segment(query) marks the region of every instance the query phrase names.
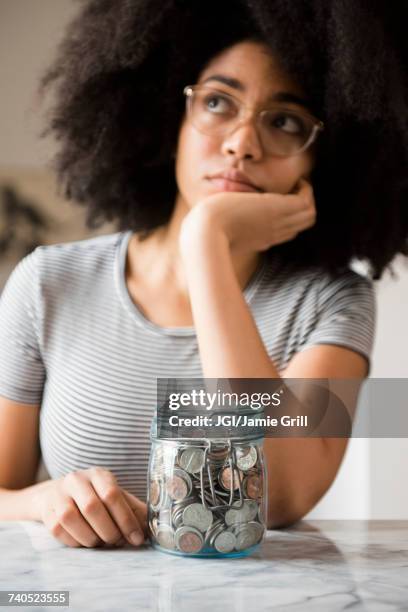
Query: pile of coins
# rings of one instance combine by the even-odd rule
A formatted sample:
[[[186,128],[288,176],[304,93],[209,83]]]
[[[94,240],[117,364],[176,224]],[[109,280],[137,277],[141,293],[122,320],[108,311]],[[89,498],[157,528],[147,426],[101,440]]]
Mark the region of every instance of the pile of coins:
[[[215,554],[242,551],[253,546],[261,541],[265,528],[264,520],[263,471],[262,450],[255,444],[243,444],[229,441],[212,441],[207,445],[172,444],[160,441],[154,443],[150,465],[148,498],[149,526],[153,542],[170,551],[188,554]]]

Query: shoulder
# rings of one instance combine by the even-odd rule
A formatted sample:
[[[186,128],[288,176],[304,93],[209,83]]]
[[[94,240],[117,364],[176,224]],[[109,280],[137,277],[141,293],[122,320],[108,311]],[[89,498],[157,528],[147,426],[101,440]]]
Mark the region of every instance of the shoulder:
[[[84,288],[103,280],[106,274],[111,274],[116,252],[126,232],[118,232],[113,234],[95,237],[88,239],[50,245],[39,246],[21,260],[13,270],[5,286],[4,293],[32,293],[37,300],[48,295],[61,296],[68,292],[73,293],[76,289],[80,291]]]
[[[279,293],[290,301],[294,301],[300,308],[303,303],[312,301],[318,311],[323,308],[329,303],[340,299],[347,300],[375,302],[375,282],[369,276],[363,265],[354,264],[344,271],[333,274],[329,273],[327,269],[320,265],[300,267],[290,262],[284,261],[282,257],[277,254],[270,261],[264,279],[264,283],[273,294]]]
[[[33,259],[36,259],[38,265],[50,266],[62,263],[70,264],[73,266],[77,263],[79,258],[86,258],[81,261],[89,261],[109,258],[116,249],[125,232],[118,232],[116,233],[99,236],[87,239],[56,244],[39,246],[31,254]]]
[[[49,245],[39,246],[28,256],[36,269],[39,282],[43,284],[53,283],[62,284],[74,279],[78,284],[81,280],[94,279],[98,275],[112,266],[115,258],[116,251],[124,236],[125,232],[117,232],[117,233],[94,237],[89,239]]]
[[[375,282],[370,277],[362,265],[355,264],[342,272],[331,274],[322,266],[299,267],[289,262],[285,262],[282,257],[278,256],[271,260],[267,280],[278,286],[284,287],[287,291],[300,294],[310,293],[315,295],[321,304],[331,298],[343,296],[366,296],[372,300],[375,293]]]
[[[336,305],[337,309],[351,306],[356,309],[360,309],[374,312],[376,308],[376,291],[375,282],[368,276],[353,269],[348,270],[333,276],[327,272],[323,272],[318,280],[316,287],[319,306],[322,308],[330,304]]]

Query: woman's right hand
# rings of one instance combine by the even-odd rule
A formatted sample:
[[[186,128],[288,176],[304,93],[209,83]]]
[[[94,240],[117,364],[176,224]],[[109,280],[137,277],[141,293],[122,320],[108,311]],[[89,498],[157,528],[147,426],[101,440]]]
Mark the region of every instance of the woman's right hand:
[[[147,507],[145,503],[119,486],[113,473],[101,467],[93,467],[88,469],[72,472],[60,478],[41,483],[33,498],[35,518],[46,526],[53,536],[69,547],[99,547],[105,544],[114,545],[124,543],[124,539],[137,546],[143,543],[147,534]]]

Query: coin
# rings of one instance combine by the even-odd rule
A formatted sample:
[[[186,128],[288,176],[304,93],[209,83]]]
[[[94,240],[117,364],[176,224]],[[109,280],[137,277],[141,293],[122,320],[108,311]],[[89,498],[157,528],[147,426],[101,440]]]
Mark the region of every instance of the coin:
[[[257,450],[255,446],[250,446],[243,449],[237,450],[237,460],[236,462],[239,469],[246,471],[253,467],[257,462]]]
[[[236,537],[232,532],[228,531],[223,531],[217,535],[214,541],[213,545],[216,550],[221,553],[227,553],[231,552],[234,548],[236,544]]]
[[[177,528],[182,525],[182,509],[180,509],[173,513],[172,518],[172,523],[175,528]]]
[[[156,537],[158,526],[158,524],[157,517],[152,517],[149,521],[149,528],[151,536]]]
[[[232,472],[230,467],[225,467],[220,471],[218,479],[222,487],[227,490],[231,490],[232,487],[235,490],[239,488],[240,484],[240,476],[242,479],[242,473],[235,468],[234,471],[234,479],[232,484]]]
[[[246,525],[241,527],[236,534],[236,541],[235,548],[239,551],[243,550],[250,547],[254,545],[254,534]]]
[[[204,451],[200,448],[190,447],[182,451],[179,460],[179,464],[181,468],[192,474],[196,473],[200,471],[204,464]]]
[[[254,544],[258,542],[262,539],[265,530],[264,526],[260,523],[256,521],[252,521],[247,523],[247,527],[252,533],[254,541]]]
[[[166,483],[166,490],[169,496],[174,500],[179,500],[184,499],[187,495],[188,491],[188,487],[186,481],[178,475],[174,475],[168,479]]]
[[[204,451],[200,446],[163,443],[160,451],[158,447],[152,448],[152,461],[150,469],[148,494],[149,500],[149,526],[153,541],[164,548],[176,549],[185,554],[199,554],[204,546],[221,555],[249,548],[261,540],[265,529],[262,513],[263,469],[256,445],[236,445],[224,441],[213,443]]]
[[[247,496],[252,499],[256,499],[262,496],[263,490],[263,481],[261,475],[249,475],[246,477],[244,485]]]
[[[236,523],[240,523],[245,522],[245,515],[242,510],[231,508],[225,514],[225,521],[226,525],[230,526]]]
[[[249,499],[244,499],[243,504],[241,508],[239,507],[241,504],[239,500],[235,501],[232,505],[233,507],[226,512],[225,517],[225,522],[229,527],[235,523],[244,523],[253,520],[256,516],[258,512],[258,504],[255,500]]]
[[[159,508],[157,515],[159,525],[164,525],[162,524],[169,526],[171,525],[171,514],[170,509]]]
[[[209,528],[213,521],[213,515],[211,511],[205,508],[202,504],[198,503],[193,503],[186,507],[183,512],[183,521],[184,525],[192,526],[198,528],[201,532],[205,532]]]
[[[160,482],[156,480],[152,480],[150,484],[149,491],[149,498],[150,502],[154,507],[158,504],[160,497],[161,491]]]
[[[227,459],[229,453],[229,449],[227,445],[223,444],[224,445],[220,446],[213,445],[208,453],[208,457],[212,462],[217,463],[221,463]]]
[[[216,519],[212,525],[207,531],[205,535],[205,540],[207,544],[211,547],[213,547],[213,542],[216,536],[220,533],[225,529],[225,526],[223,521],[219,519]]]
[[[180,527],[175,534],[175,541],[177,546],[182,552],[189,553],[195,553],[199,552],[202,548],[204,540],[201,534],[198,530],[193,527]]]
[[[175,545],[174,540],[174,533],[172,528],[165,525],[159,525],[157,533],[156,538],[161,547],[167,548],[174,549]]]
[[[242,510],[243,513],[246,521],[252,521],[256,516],[258,512],[258,503],[254,500],[250,499],[246,499],[245,498],[244,503]]]

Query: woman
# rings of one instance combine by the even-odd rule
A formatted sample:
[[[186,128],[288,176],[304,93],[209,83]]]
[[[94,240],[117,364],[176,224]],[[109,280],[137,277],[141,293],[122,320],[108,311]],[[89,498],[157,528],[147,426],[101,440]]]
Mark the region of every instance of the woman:
[[[42,80],[42,87],[56,86],[56,98],[48,129],[60,142],[54,165],[65,195],[87,205],[89,226],[117,219],[119,232],[89,240],[39,248],[23,260],[12,274],[3,293],[0,312],[1,405],[0,518],[41,520],[56,538],[69,546],[94,546],[126,540],[139,546],[146,532],[146,474],[150,444],[148,432],[155,405],[156,377],[279,378],[365,378],[368,374],[376,321],[373,282],[349,269],[351,257],[365,258],[376,280],[398,251],[406,254],[407,217],[403,212],[407,150],[406,127],[400,113],[406,110],[406,84],[397,34],[381,6],[365,10],[364,3],[310,2],[248,2],[87,2],[65,35],[57,59]],[[330,488],[346,448],[346,439],[267,439],[264,447],[270,475],[268,527],[286,526],[303,517]],[[33,485],[40,449],[51,479]],[[390,97],[384,70],[392,65],[394,91]],[[384,45],[377,53],[378,36]]]

